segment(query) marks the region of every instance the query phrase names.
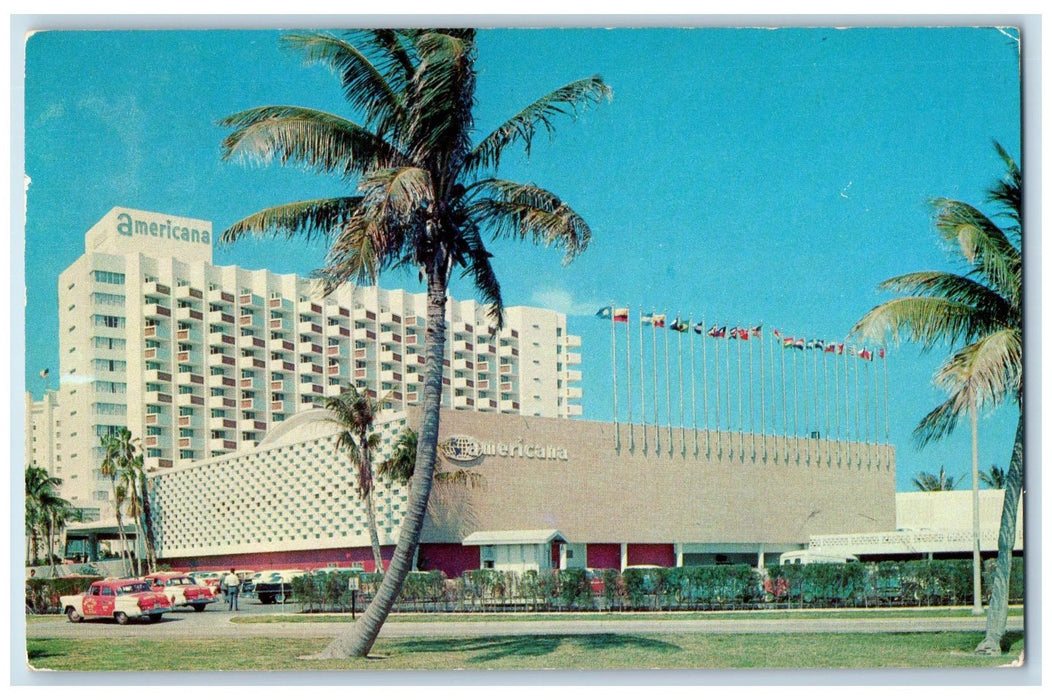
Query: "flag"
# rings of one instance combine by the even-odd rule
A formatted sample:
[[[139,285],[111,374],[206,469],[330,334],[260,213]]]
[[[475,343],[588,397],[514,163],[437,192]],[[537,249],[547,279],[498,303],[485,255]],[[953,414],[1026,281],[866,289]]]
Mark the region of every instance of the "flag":
[[[759,325],[751,328],[750,327],[749,332],[754,336],[760,336],[762,329],[762,324]]]
[[[653,323],[654,315],[653,313],[649,314],[641,314],[640,319],[641,324],[646,325],[650,325]]]
[[[872,361],[873,357],[873,352],[865,348],[863,348],[858,351],[858,356],[863,359],[868,361]]]
[[[722,338],[726,337],[726,326],[718,327],[714,324],[707,333],[708,336],[715,338]]]
[[[731,328],[729,332],[729,336],[733,339],[737,339],[739,335],[740,331],[740,327],[734,326],[736,327]]]
[[[666,314],[661,314],[659,315],[652,315],[652,322],[654,327],[659,328],[666,328]]]
[[[838,355],[843,354],[844,354],[845,349],[845,345],[843,344],[837,344],[836,347],[836,351]]]
[[[602,308],[597,311],[595,315],[599,318],[606,319],[610,319],[613,314],[613,306],[608,306]]]
[[[885,349],[882,348],[878,350],[878,355],[882,360],[885,359]]]
[[[793,347],[795,342],[794,338],[790,336],[791,337],[783,337],[782,342],[783,348]]]
[[[677,316],[670,326],[669,329],[678,332],[686,332],[689,328],[689,324],[683,321]]]
[[[779,330],[775,329],[773,332],[774,337],[776,338],[780,338],[782,337]]]
[[[628,323],[628,309],[614,309],[614,321],[617,321],[621,323]]]
[[[807,349],[820,349],[818,350],[824,349],[824,341],[820,340],[812,340],[806,344]]]
[[[701,323],[696,323],[693,328],[695,333],[699,334],[699,335],[704,333],[705,331],[704,325]]]
[[[48,368],[46,368],[40,372],[40,376],[42,379],[46,379],[49,375],[50,371]]]
[[[804,338],[800,338],[794,340],[792,344],[793,348],[799,350],[804,350],[806,347],[806,342]]]
[[[831,343],[826,343],[824,348],[824,352],[829,353],[835,353],[838,345],[834,342],[829,342]]]

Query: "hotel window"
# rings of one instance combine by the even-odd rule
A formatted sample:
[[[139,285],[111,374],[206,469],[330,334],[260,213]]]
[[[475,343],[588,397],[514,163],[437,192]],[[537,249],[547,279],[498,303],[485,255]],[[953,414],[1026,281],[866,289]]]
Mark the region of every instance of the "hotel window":
[[[125,275],[122,273],[108,271],[96,270],[93,273],[95,281],[101,283],[114,284],[121,285],[125,284]]]
[[[120,328],[125,328],[125,318],[116,316],[104,315],[94,315],[93,318],[94,325],[97,327]]]

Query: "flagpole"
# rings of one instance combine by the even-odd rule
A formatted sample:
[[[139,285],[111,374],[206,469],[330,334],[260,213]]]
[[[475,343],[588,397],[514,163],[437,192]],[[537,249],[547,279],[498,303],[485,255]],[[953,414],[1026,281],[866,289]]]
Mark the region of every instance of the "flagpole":
[[[785,342],[783,339],[782,352],[780,358],[780,373],[782,389],[783,425],[783,446],[785,447],[786,463],[789,461],[788,440],[789,432],[789,415],[787,409],[787,396],[785,370],[785,351],[786,349]]]
[[[703,332],[702,337],[703,365],[703,410],[705,423],[706,437],[705,443],[706,447],[706,457],[711,456],[710,447],[708,409],[708,394],[706,336],[707,330],[704,315],[701,323]]]
[[[823,348],[823,396],[826,421],[826,426],[825,437],[828,444],[830,435],[830,422],[828,392],[828,365],[826,348]],[[831,450],[827,450],[827,465],[831,465]],[[835,342],[834,344],[834,352],[835,350]]]
[[[794,415],[793,428],[796,445],[796,461],[798,465],[800,460],[799,447],[799,426],[798,422],[799,418],[798,383],[798,362],[796,353],[794,351],[793,358],[794,399]]]
[[[743,411],[742,388],[741,338],[741,330],[739,326],[739,334],[736,339],[737,353],[737,400],[739,421],[738,425],[739,439],[740,459],[744,462],[744,428]]]
[[[687,332],[690,334],[691,370],[692,421],[693,425],[694,451],[695,458],[699,453],[696,412],[696,378],[695,355],[695,337],[696,333],[694,329],[693,319],[691,315],[688,321],[688,328]]]
[[[751,448],[752,452],[751,459],[755,462],[756,455],[754,409],[754,393],[753,389],[754,383],[754,372],[752,335],[749,336],[748,356],[749,360],[749,381],[748,388],[750,417]],[[751,333],[751,329],[747,332]]]
[[[732,430],[731,417],[731,376],[729,360],[730,358],[730,336],[726,332],[724,338],[726,344],[725,349],[726,392],[725,394],[727,431],[729,434]],[[729,442],[729,453],[733,452],[732,442]],[[733,437],[729,435],[729,440],[733,441]]]
[[[855,410],[856,443],[861,443],[861,436],[862,436],[859,417],[860,395],[858,383],[858,365],[857,354],[854,365],[855,403],[856,401]],[[857,464],[861,467],[861,453],[859,450]]]
[[[664,336],[665,356],[664,354],[666,377],[666,415],[668,432],[669,452],[670,456],[673,452],[673,441],[671,421],[671,396],[670,373],[668,333],[668,328],[666,327]]]
[[[839,362],[836,357],[840,352],[842,346],[838,343],[835,344],[833,363],[834,367],[835,391],[835,399],[834,404],[836,419],[836,434],[838,458],[838,466],[842,465],[841,452],[841,439],[840,418],[839,405],[840,407],[839,394],[840,387],[839,380]]]
[[[884,392],[885,436],[885,445],[889,444],[888,415],[888,383],[886,350],[882,350],[882,357],[884,380]]]
[[[615,432],[615,446],[618,451],[621,446],[620,440],[617,399],[616,362],[617,353],[616,348],[616,320],[615,322],[616,308],[613,301],[610,307],[612,351],[612,378],[613,400],[613,408]]]
[[[646,422],[645,399],[645,371],[643,329],[642,313],[640,313],[639,336],[640,366],[640,389],[641,411],[641,419],[643,435],[643,452],[646,453],[648,448]],[[641,304],[640,309],[643,309]]]
[[[656,453],[660,454],[660,435],[659,414],[658,391],[658,376],[656,346],[656,324],[653,320],[654,313],[652,311],[652,321],[651,325],[652,331],[652,356],[653,378],[654,408],[655,442]]]
[[[685,423],[684,400],[683,369],[683,351],[682,344],[683,330],[677,330],[678,336],[678,348],[679,356],[678,360],[679,366],[679,407],[681,430],[681,453],[684,458],[686,454],[685,439]],[[677,313],[677,321],[682,322],[681,318]],[[689,324],[686,331],[689,332]]]
[[[716,424],[718,455],[722,459],[722,438],[720,430],[720,384],[718,372],[719,368],[719,344],[718,339],[713,336],[715,341],[715,362],[714,366],[715,378],[714,377],[716,393],[715,400]],[[713,328],[716,328],[717,323],[715,321]]]
[[[866,360],[865,371],[865,426],[865,430],[867,450],[868,467],[872,467],[872,454],[870,436],[870,416],[871,412],[870,389],[870,382],[871,376],[870,368],[871,360],[862,359]]]
[[[761,397],[760,403],[761,405],[761,424],[763,459],[765,463],[767,459],[767,440],[765,398],[764,346],[764,339],[762,331],[763,321],[760,325],[760,351]]]
[[[633,452],[635,447],[634,438],[633,408],[631,387],[632,375],[631,361],[630,330],[630,305],[625,305],[628,312],[626,319],[626,334],[627,386],[628,420],[630,432],[630,443],[629,448]]]

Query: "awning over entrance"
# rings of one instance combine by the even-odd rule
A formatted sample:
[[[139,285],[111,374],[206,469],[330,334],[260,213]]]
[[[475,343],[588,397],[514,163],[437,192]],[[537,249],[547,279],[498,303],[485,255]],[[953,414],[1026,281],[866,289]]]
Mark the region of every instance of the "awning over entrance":
[[[462,545],[501,545],[524,544],[545,544],[553,542],[566,543],[566,538],[557,530],[513,530],[491,531],[477,531],[467,536],[463,541]]]

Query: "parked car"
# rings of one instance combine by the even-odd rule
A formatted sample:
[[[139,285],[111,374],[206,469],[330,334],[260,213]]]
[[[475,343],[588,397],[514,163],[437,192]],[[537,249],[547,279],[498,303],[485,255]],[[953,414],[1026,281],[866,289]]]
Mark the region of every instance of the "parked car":
[[[210,587],[196,584],[190,576],[181,572],[159,572],[146,575],[143,580],[149,583],[154,591],[164,593],[169,599],[172,607],[191,607],[197,612],[204,611],[206,606],[217,601],[217,597]]]
[[[839,563],[856,562],[859,560],[853,555],[830,555],[818,553],[807,550],[796,550],[783,553],[779,559],[780,565],[795,564],[830,563]]]
[[[223,576],[223,572],[211,571],[205,571],[190,571],[189,575],[197,585],[201,585],[210,588],[213,594],[218,596],[220,589],[220,583]]]
[[[271,604],[275,602],[283,603],[292,599],[292,580],[298,576],[303,576],[306,572],[302,570],[283,570],[269,572],[256,581],[254,588],[254,592],[261,604]]]
[[[60,605],[70,622],[79,622],[87,618],[111,618],[123,625],[134,619],[148,619],[151,623],[161,620],[163,613],[171,611],[169,598],[165,594],[154,591],[147,581],[133,579],[108,579],[92,583],[85,593],[60,597]]]

